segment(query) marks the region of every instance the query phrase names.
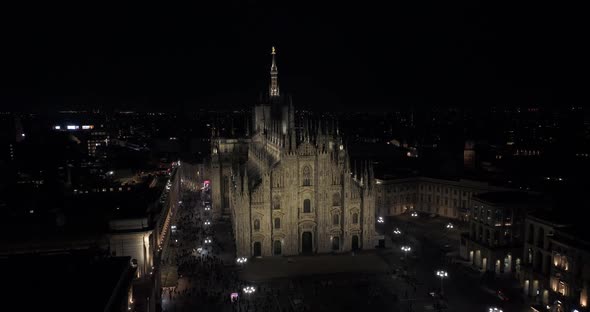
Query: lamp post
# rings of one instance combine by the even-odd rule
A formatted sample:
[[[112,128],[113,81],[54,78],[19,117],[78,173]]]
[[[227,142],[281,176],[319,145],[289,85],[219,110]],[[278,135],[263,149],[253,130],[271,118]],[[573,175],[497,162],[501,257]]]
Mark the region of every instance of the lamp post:
[[[454,225],[452,223],[448,223],[446,226],[447,230],[448,228],[449,230],[454,228]]]
[[[503,312],[503,310],[496,307],[490,307],[488,311],[491,312]]]
[[[240,257],[236,259],[236,262],[241,265],[246,263],[247,262],[247,258],[245,257]]]
[[[393,232],[393,234],[398,235],[400,235],[402,232],[397,228],[395,228]]]
[[[447,277],[448,277],[448,273],[446,271],[442,270],[438,270],[435,274],[441,278],[441,296],[444,293],[443,288],[443,279]]]
[[[410,250],[411,252],[411,247],[409,246],[402,246],[401,249],[404,253],[405,254],[404,259],[407,258],[407,254]]]

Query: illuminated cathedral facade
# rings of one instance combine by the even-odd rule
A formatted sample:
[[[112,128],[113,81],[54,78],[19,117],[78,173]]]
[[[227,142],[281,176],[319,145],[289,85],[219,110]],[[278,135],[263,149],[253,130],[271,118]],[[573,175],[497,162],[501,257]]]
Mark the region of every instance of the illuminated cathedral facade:
[[[276,52],[273,46],[268,96],[253,108],[251,125],[247,137],[225,138],[214,134],[212,139],[211,172],[213,216],[219,218],[227,215],[231,218],[238,256],[271,256],[341,252],[375,248],[375,190],[372,166],[365,162],[351,168],[349,156],[336,121],[315,121],[296,112],[291,98],[281,94],[278,82],[278,71],[276,63]]]

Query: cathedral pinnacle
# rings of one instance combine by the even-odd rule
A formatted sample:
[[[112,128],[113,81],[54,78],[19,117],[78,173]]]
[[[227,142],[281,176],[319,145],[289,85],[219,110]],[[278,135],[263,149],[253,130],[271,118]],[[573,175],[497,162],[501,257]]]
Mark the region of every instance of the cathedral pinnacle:
[[[278,75],[278,70],[276,64],[275,58],[276,52],[275,48],[273,45],[271,52],[272,57],[271,72],[270,70],[271,78],[270,88],[269,92],[271,97],[277,97],[279,96]]]

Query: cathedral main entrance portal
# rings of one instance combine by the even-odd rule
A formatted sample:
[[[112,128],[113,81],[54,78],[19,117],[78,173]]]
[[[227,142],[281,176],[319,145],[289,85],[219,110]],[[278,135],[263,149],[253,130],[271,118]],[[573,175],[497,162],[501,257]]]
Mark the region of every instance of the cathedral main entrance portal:
[[[353,235],[352,238],[352,250],[358,250],[359,248],[359,240],[357,235]]]
[[[303,232],[302,237],[302,253],[311,253],[313,252],[312,233],[310,232]]]

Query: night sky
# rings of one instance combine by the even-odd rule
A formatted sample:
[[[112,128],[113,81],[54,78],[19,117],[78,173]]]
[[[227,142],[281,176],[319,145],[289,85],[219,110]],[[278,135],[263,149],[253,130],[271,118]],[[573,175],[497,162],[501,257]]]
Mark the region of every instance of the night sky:
[[[585,73],[586,38],[576,8],[549,6],[542,3],[500,5],[494,2],[465,1],[460,3],[437,1],[433,4],[403,0],[386,6],[372,6],[360,1],[345,7],[342,2],[328,5],[295,3],[283,6],[275,1],[210,1],[204,6],[199,0],[195,6],[146,5],[129,7],[125,6],[4,8],[1,14],[1,45],[3,53],[0,63],[0,104],[7,109],[74,108],[103,107],[158,109],[221,107],[247,108],[256,102],[260,92],[267,89],[271,45],[277,46],[280,90],[294,94],[295,105],[323,110],[339,109],[345,105],[352,110],[382,110],[392,106],[419,105],[436,106],[440,105],[477,106],[500,105],[557,105],[588,102],[576,96],[583,82],[575,76]]]

